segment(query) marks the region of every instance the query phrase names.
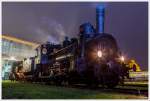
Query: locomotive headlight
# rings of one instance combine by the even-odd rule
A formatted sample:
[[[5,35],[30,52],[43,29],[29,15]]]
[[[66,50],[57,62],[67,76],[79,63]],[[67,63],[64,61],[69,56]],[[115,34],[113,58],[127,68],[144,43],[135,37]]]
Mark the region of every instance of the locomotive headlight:
[[[120,59],[123,63],[125,60],[124,56],[121,56]]]
[[[45,48],[43,48],[42,51],[43,54],[46,54],[47,53],[47,49]]]
[[[102,56],[102,51],[99,50],[97,53],[98,57],[101,58]]]

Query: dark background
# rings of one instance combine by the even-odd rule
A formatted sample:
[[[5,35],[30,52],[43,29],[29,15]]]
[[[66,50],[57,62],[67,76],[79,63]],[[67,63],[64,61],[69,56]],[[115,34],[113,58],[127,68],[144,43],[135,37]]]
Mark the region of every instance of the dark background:
[[[105,32],[108,33],[113,34],[117,41],[120,48],[124,52],[125,57],[134,59],[138,62],[142,69],[148,69],[148,2],[107,2],[103,3],[91,2],[54,2],[2,2],[2,34],[8,35],[23,39],[34,42],[41,43],[45,42],[48,40],[57,43],[61,42],[64,38],[64,36],[77,37],[79,25],[85,22],[91,22],[95,27],[96,23],[96,18],[95,9],[98,4],[102,4],[106,6],[105,21]]]

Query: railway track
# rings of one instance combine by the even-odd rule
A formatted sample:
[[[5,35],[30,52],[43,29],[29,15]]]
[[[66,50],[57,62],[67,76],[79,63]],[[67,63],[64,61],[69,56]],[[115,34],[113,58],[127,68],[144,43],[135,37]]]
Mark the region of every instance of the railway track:
[[[142,95],[146,97],[148,97],[148,88],[146,89],[139,89],[131,88],[131,85],[129,88],[125,88],[122,86],[121,86],[114,88],[106,88],[99,86],[101,87],[92,88],[94,87],[88,87],[84,85],[72,85],[74,86],[69,86],[73,88],[85,89],[94,90],[102,92],[106,92],[121,93],[126,94],[139,95],[139,96]]]
[[[130,88],[131,89],[118,88],[114,88],[112,89],[105,89],[102,91],[110,92],[123,93],[128,94],[139,95],[143,95],[147,97],[148,97],[148,90],[132,89]]]
[[[98,87],[90,87],[83,84],[76,84],[74,85],[66,85],[61,87],[71,88],[83,89],[88,90],[92,90],[102,92],[111,92],[115,93],[130,94],[140,96],[141,95],[146,97],[144,98],[148,98],[148,85],[143,87],[142,85],[143,88],[142,89],[140,85],[120,85],[114,88],[108,88],[100,86]],[[36,82],[34,83],[45,85],[45,83],[43,82]],[[54,86],[55,85],[47,84],[50,86]],[[58,86],[60,87],[62,86]]]

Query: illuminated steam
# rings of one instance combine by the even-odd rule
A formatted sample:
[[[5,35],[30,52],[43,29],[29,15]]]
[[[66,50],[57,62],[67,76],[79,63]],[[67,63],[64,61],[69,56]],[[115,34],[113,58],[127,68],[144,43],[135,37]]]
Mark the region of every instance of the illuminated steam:
[[[47,17],[41,17],[40,21],[30,25],[29,27],[28,25],[28,29],[33,32],[35,36],[33,37],[35,37],[43,43],[47,42],[48,41],[54,43],[61,43],[63,40],[65,36],[66,35],[63,27],[62,24],[59,23],[53,19],[51,19]]]
[[[55,42],[53,43],[58,43],[62,41],[64,39],[65,35],[66,35],[63,27],[62,24],[58,23],[56,20],[48,18],[49,17],[42,17],[41,20],[41,24],[40,24],[43,30],[47,31],[46,32],[45,34],[48,36],[48,40],[46,41]]]

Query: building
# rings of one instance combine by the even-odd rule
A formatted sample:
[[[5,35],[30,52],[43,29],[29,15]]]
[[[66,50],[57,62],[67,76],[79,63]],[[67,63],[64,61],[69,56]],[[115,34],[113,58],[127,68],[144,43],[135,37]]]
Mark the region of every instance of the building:
[[[39,45],[36,43],[30,42],[23,40],[13,37],[4,35],[2,35],[2,75],[3,79],[8,79],[8,76],[12,68],[13,63],[16,61],[22,61],[26,58],[28,58],[36,55],[36,53],[35,48]]]

